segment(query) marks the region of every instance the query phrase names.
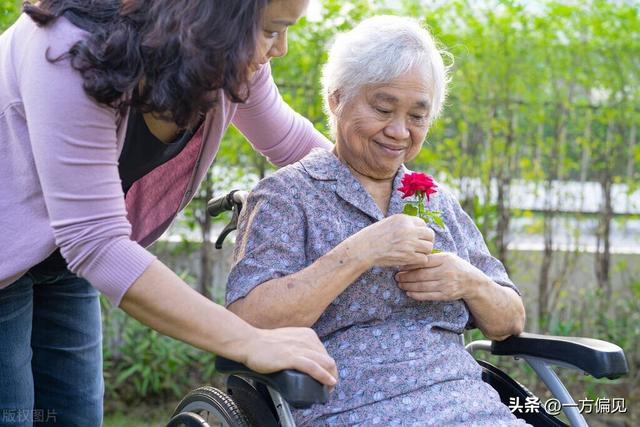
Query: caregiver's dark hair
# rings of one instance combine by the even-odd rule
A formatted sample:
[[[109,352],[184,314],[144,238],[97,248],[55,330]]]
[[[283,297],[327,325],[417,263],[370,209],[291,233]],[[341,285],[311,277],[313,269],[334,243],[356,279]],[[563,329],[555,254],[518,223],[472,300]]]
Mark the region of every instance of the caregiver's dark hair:
[[[90,32],[89,38],[75,44],[64,57],[70,57],[72,66],[82,74],[85,92],[98,102],[116,107],[126,106],[122,95],[135,88],[144,76],[144,89],[132,103],[146,112],[152,111],[162,113],[165,118],[185,127],[194,124],[201,114],[214,107],[216,100],[211,92],[221,88],[233,102],[244,102],[249,94],[248,85],[250,76],[249,65],[253,57],[262,11],[268,0],[41,0],[37,6],[26,1],[22,8],[39,26],[46,26],[62,14],[76,25]]]

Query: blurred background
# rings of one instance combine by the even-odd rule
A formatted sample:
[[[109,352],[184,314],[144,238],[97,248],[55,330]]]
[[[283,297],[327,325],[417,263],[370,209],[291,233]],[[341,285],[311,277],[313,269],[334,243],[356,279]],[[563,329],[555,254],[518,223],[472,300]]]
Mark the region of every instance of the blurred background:
[[[336,32],[347,30],[362,19],[375,14],[407,15],[421,18],[450,56],[445,60],[452,68],[449,93],[443,114],[431,130],[421,154],[408,167],[431,174],[454,191],[483,234],[493,254],[503,261],[515,283],[521,288],[527,311],[527,331],[561,335],[592,337],[614,342],[625,350],[632,371],[628,377],[606,382],[571,372],[559,371],[575,399],[625,398],[627,413],[587,415],[590,425],[639,425],[640,383],[640,133],[640,6],[639,0],[527,1],[312,0],[307,16],[290,30],[288,56],[272,61],[273,74],[284,98],[320,130],[328,134],[321,102],[319,81],[327,47]],[[213,369],[213,357],[152,332],[107,303],[103,304],[107,426],[158,425],[167,420],[175,402],[192,387],[221,381]],[[217,158],[197,198],[152,250],[202,293],[221,303],[234,239],[230,238],[221,251],[212,246],[227,218],[208,218],[204,210],[207,199],[234,188],[248,189],[275,168],[254,152],[242,135],[233,128],[226,135]],[[513,361],[493,360],[544,399],[549,395],[530,370]],[[19,1],[0,0],[0,32],[10,25],[20,13]],[[481,333],[472,330],[467,339],[480,339]]]

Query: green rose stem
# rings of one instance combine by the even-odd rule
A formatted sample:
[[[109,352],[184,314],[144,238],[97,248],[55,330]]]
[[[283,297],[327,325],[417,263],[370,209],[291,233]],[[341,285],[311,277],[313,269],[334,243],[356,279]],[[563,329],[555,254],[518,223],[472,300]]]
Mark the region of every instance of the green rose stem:
[[[425,210],[425,205],[424,201],[425,195],[423,191],[417,189],[416,193],[417,199],[417,206],[413,206],[413,202],[406,202],[404,209],[404,213],[409,215],[416,216],[420,218],[428,224],[431,219],[435,224],[441,228],[444,228],[444,224],[442,220],[439,212],[435,211],[431,211]],[[443,251],[433,248],[431,252],[434,253],[439,253]]]
[[[418,216],[424,220],[425,219],[424,208],[424,192],[422,191],[418,191],[416,192],[418,199]]]

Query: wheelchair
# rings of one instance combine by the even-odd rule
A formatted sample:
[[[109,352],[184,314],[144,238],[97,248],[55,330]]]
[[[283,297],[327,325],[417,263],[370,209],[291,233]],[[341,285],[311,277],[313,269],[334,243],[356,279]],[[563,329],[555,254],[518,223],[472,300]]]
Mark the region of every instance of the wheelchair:
[[[556,366],[577,370],[597,378],[614,379],[628,374],[629,370],[625,354],[621,348],[609,342],[589,338],[549,336],[524,332],[518,336],[512,336],[503,341],[476,340],[465,346],[470,353],[487,352],[493,355],[512,357],[526,362],[542,380],[558,403],[556,411],[547,411],[543,404],[533,410],[522,403],[540,401],[526,388],[497,367],[481,359],[476,359],[482,369],[482,379],[497,391],[503,404],[508,405],[515,416],[534,426],[553,427],[569,426],[556,416],[562,410],[572,427],[584,427],[588,425],[574,400],[551,366]],[[206,427],[213,426],[236,427],[294,427],[295,423],[290,408],[301,409],[328,402],[329,389],[306,374],[291,369],[269,374],[259,374],[241,364],[218,356],[215,363],[216,371],[228,375],[225,390],[220,390],[210,386],[203,386],[188,393],[177,406],[167,426]],[[216,242],[216,248],[220,249],[226,236],[236,228],[238,217],[247,193],[234,190],[228,194],[210,201],[207,207],[209,215],[216,216],[225,211],[232,211],[232,218],[229,224],[224,228]]]

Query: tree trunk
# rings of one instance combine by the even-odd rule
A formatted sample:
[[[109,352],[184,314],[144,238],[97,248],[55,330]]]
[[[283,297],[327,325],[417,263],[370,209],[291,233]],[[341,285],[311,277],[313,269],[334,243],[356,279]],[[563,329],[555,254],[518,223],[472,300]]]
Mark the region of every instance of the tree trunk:
[[[541,263],[538,284],[539,295],[538,296],[538,327],[541,332],[548,332],[548,321],[550,293],[550,273],[552,261],[553,249],[553,227],[554,211],[551,202],[552,180],[546,180],[544,190],[543,234],[544,244],[542,261]]]
[[[607,175],[600,183],[603,195],[603,202],[601,207],[599,225],[598,225],[596,258],[595,271],[599,288],[603,290],[607,298],[611,297],[610,272],[610,225],[612,217],[611,196],[611,178]]]
[[[204,188],[203,205],[202,215],[200,221],[202,244],[200,251],[200,270],[199,291],[206,297],[212,299],[213,265],[213,255],[214,247],[211,234],[212,222],[212,218],[207,212],[207,203],[213,196],[212,168],[210,167],[207,173],[203,184]]]
[[[491,124],[496,114],[496,106],[491,106],[488,113],[488,119],[485,125],[484,133],[485,137],[483,142],[484,146],[483,152],[485,157],[483,159],[483,154],[478,155],[482,162],[487,162],[486,173],[481,166],[479,176],[481,181],[481,185],[484,195],[479,195],[480,201],[486,206],[490,206],[492,202],[492,192],[493,190],[492,181],[494,177],[493,172],[493,153],[494,139],[493,130]],[[483,236],[487,236],[491,231],[491,213],[485,210],[485,218],[481,221],[475,221]]]
[[[266,176],[266,172],[267,162],[264,156],[256,152],[253,153],[254,164],[255,168],[260,180],[261,180]]]
[[[605,148],[603,151],[604,168],[600,176],[600,183],[602,194],[599,223],[597,231],[597,247],[596,254],[595,272],[599,287],[604,293],[607,299],[611,297],[610,269],[610,235],[611,223],[613,216],[613,212],[611,196],[612,196],[612,169],[611,155],[608,150],[611,144],[614,123],[613,120],[609,120],[605,143]]]
[[[509,118],[508,129],[505,141],[505,151],[503,159],[500,162],[499,174],[497,178],[497,212],[496,237],[496,242],[498,253],[498,257],[503,264],[508,274],[508,235],[511,217],[509,200],[511,179],[513,173],[512,164],[516,160],[512,157],[514,136],[516,125],[516,115],[512,112],[509,106]]]
[[[611,222],[613,215],[611,201],[611,194],[612,180],[609,172],[604,172],[603,176],[600,181],[602,196],[602,201],[599,222],[597,232],[597,240],[595,272],[598,283],[598,287],[603,291],[608,299],[611,295],[610,272],[610,234]]]
[[[633,183],[635,176],[634,170],[635,162],[635,153],[637,141],[637,127],[636,123],[633,123],[630,131],[628,151],[627,158],[626,177],[627,183]],[[628,191],[626,197],[626,213],[632,212],[631,199],[631,194],[628,187]]]
[[[544,123],[540,123],[537,128],[538,134],[537,141],[535,145],[534,157],[534,165],[539,165],[538,168],[542,170],[543,159],[544,153],[543,155],[544,137]]]
[[[587,106],[586,115],[586,121],[584,131],[584,139],[581,162],[580,173],[580,178],[581,188],[583,188],[589,176],[589,166],[591,159],[591,145],[592,123],[592,110]],[[584,208],[584,191],[580,195],[579,212],[582,212]]]
[[[539,293],[538,320],[541,330],[548,332],[550,310],[551,304],[552,286],[550,286],[550,272],[552,263],[553,249],[554,220],[557,213],[558,207],[552,204],[554,187],[553,184],[562,174],[563,169],[560,160],[560,155],[564,148],[566,141],[566,135],[568,112],[562,104],[557,104],[558,111],[550,156],[550,167],[545,184],[543,229],[544,243],[543,258],[541,264],[539,280]]]
[[[633,122],[630,132],[629,137],[629,141],[627,159],[626,176],[629,181],[633,183],[634,175],[635,157],[635,153],[637,141],[637,124]]]
[[[508,243],[507,238],[510,220],[509,203],[510,179],[502,176],[497,179],[497,212],[496,237],[497,253],[498,257],[503,264],[508,273],[509,272],[508,263]]]
[[[471,144],[469,143],[470,135],[469,126],[466,126],[461,136],[461,145],[460,164],[456,175],[459,181],[461,198],[460,199],[460,203],[464,211],[476,222],[476,214],[474,208],[474,200],[477,195],[473,190],[471,184],[470,186],[471,178],[468,172],[468,165],[473,157],[473,154],[470,149]],[[463,116],[463,121],[467,123],[471,122],[467,118]]]
[[[559,294],[569,275],[573,270],[576,264],[576,262],[580,254],[579,246],[576,244],[573,250],[567,250],[563,252],[559,272],[552,281],[550,288],[548,288],[548,298],[547,305],[549,314],[550,313],[556,312]]]

